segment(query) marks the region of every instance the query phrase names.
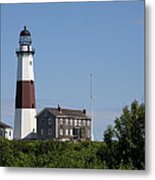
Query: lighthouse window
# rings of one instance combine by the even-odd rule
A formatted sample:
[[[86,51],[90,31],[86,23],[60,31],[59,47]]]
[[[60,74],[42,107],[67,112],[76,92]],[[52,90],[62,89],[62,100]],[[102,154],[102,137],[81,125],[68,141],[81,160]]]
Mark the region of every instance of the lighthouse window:
[[[29,64],[32,65],[32,61],[30,61]]]

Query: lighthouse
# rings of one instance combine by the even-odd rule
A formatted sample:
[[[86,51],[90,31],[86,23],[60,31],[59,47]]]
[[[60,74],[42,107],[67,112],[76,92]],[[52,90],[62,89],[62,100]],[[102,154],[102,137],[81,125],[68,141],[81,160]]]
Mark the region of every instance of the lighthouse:
[[[16,51],[17,59],[18,63],[17,74],[16,91],[15,104],[15,109],[14,130],[14,139],[21,139],[25,138],[31,134],[36,132],[36,112],[35,95],[34,78],[33,63],[34,63],[33,59],[35,52],[35,51],[32,47],[31,33],[29,31],[25,26],[23,30],[20,32],[19,41],[19,47]]]

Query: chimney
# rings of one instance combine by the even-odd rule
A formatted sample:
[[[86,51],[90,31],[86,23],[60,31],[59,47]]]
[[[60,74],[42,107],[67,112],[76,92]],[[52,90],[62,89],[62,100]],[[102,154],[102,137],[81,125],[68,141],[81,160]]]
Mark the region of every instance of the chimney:
[[[86,109],[83,109],[83,113],[86,114]]]
[[[59,105],[58,103],[58,110],[61,114],[62,111],[60,106]]]

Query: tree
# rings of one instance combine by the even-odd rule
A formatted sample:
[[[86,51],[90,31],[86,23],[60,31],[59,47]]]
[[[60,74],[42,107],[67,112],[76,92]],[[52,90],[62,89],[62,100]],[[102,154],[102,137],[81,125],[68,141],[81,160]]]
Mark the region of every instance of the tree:
[[[107,129],[104,133],[104,140],[106,144],[108,144],[115,141],[117,144],[116,151],[117,155],[120,159],[118,163],[119,165],[120,163],[120,168],[140,169],[144,169],[145,167],[145,107],[143,103],[142,104],[138,104],[138,103],[139,102],[135,101],[131,104],[130,108],[127,106],[124,107],[121,116],[115,120],[115,124],[113,128],[109,127]]]

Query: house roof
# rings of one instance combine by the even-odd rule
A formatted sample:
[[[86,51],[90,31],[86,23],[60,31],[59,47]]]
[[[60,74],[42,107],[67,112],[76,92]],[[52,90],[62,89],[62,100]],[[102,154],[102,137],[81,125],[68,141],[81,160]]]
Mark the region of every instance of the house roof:
[[[30,132],[27,136],[22,139],[25,140],[36,140],[37,138],[37,133],[33,132]]]
[[[0,128],[11,128],[12,130],[12,127],[11,126],[4,123],[0,121]]]
[[[55,108],[47,107],[43,109],[37,116],[37,117],[41,114],[46,110],[50,112],[52,114],[57,117],[65,117],[63,116],[68,117],[76,117],[85,119],[89,119],[91,118],[87,115],[86,114],[86,110],[82,110],[68,109],[64,109],[59,107],[57,108]]]

